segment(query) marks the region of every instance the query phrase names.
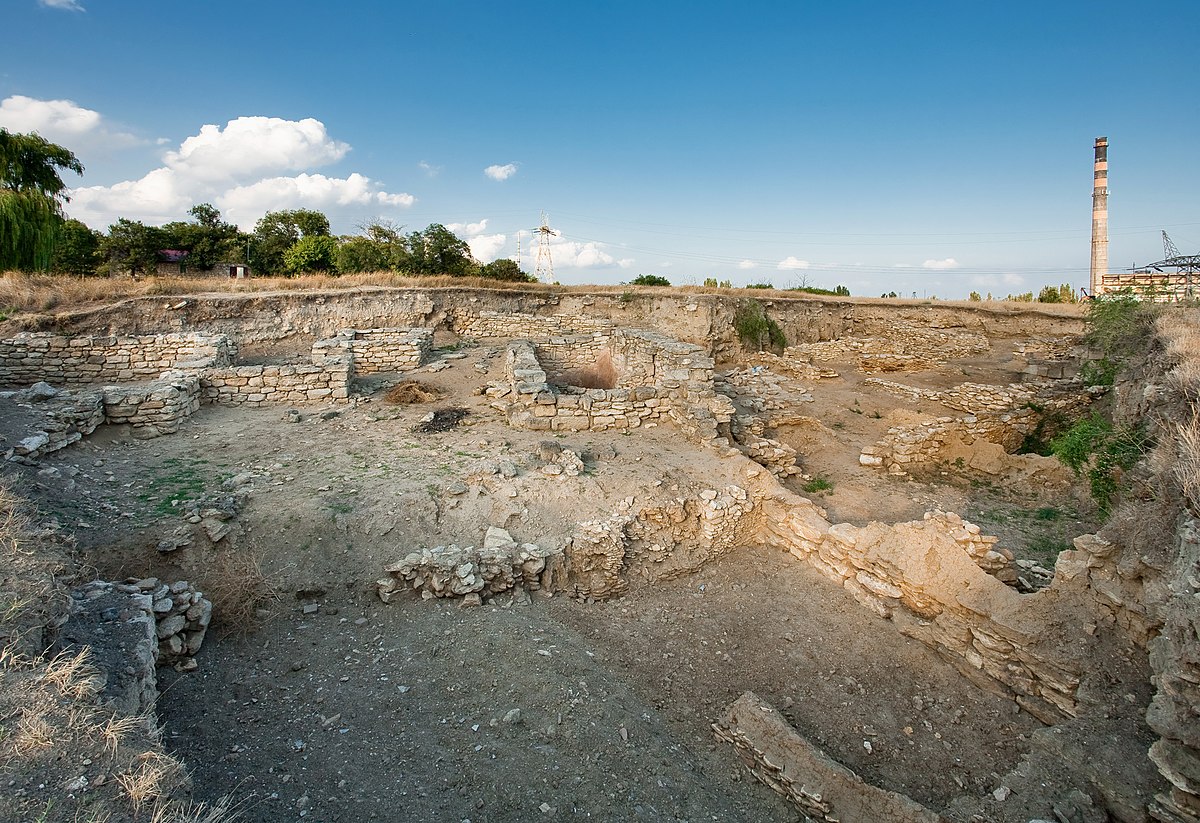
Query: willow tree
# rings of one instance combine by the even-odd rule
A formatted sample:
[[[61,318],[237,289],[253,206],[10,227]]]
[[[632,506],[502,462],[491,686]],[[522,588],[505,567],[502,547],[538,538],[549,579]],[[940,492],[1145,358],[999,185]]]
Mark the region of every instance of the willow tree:
[[[68,199],[65,193],[66,186],[61,177],[61,170],[69,170],[81,175],[84,167],[72,152],[35,134],[14,134],[0,127],[0,270],[45,270],[49,268],[57,236],[64,221],[62,206]]]

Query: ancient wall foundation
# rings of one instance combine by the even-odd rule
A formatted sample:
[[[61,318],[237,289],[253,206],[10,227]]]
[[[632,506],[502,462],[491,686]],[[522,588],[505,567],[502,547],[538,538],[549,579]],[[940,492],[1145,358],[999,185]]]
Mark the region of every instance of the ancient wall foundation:
[[[145,335],[118,337],[67,337],[45,333],[23,333],[0,342],[0,385],[28,385],[41,381],[62,385],[71,385],[134,381],[157,377],[165,370],[227,365],[236,359],[237,347],[226,335],[181,334]]]
[[[967,674],[985,683],[1000,684],[1029,712],[1049,723],[1075,713],[1079,673],[1076,662],[1051,656],[1040,647],[1041,620],[1030,613],[1029,602],[1040,595],[1021,595],[980,566],[1005,567],[1008,559],[995,549],[994,541],[954,515],[930,515],[923,521],[890,525],[871,523],[864,527],[828,523],[823,512],[810,501],[781,489],[763,502],[762,541],[787,551],[845,589],[859,602],[883,618],[895,621],[903,632],[935,648]]]

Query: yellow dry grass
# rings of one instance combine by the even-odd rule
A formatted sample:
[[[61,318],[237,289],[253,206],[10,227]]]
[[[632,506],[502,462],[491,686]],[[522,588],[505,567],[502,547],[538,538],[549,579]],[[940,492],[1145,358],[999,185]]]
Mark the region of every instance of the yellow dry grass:
[[[1182,421],[1174,424],[1175,443],[1174,468],[1175,476],[1192,510],[1200,514],[1200,310],[1192,306],[1172,307],[1163,312],[1156,322],[1158,337],[1163,341],[1166,355],[1173,365],[1169,378],[1189,408]]]
[[[47,624],[55,624],[62,613],[63,586],[56,580],[67,569],[55,546],[32,532],[28,521],[20,515],[20,499],[8,488],[0,487],[0,578],[7,608],[0,612],[0,694],[0,770],[5,786],[0,792],[0,820],[37,820],[49,823],[159,821],[163,823],[230,823],[237,813],[228,803],[197,805],[176,801],[190,783],[182,763],[162,752],[159,730],[152,716],[123,716],[99,700],[104,681],[87,649],[51,654],[41,646]]]

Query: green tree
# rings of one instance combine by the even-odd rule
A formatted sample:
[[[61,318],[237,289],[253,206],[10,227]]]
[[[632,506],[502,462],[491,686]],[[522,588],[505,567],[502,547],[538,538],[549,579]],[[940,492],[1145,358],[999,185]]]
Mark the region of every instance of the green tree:
[[[219,211],[210,204],[199,204],[189,209],[189,214],[195,219],[191,222],[171,222],[162,227],[164,245],[169,248],[179,249],[188,252],[185,265],[190,269],[199,271],[208,270],[215,266],[244,258],[244,246],[243,237],[236,226],[223,221]]]
[[[835,289],[835,294],[839,296],[851,296],[851,293],[847,286],[842,285],[838,285]]]
[[[981,295],[976,291],[970,291],[968,299],[972,302],[980,302],[982,299]]]
[[[1044,303],[1057,303],[1061,302],[1061,297],[1059,289],[1054,286],[1047,285],[1041,289],[1037,297],[1037,302]]]
[[[480,276],[485,278],[511,282],[536,282],[536,278],[520,269],[519,265],[514,260],[503,258],[484,265],[480,269]]]
[[[54,273],[69,274],[82,276],[95,275],[102,260],[100,249],[103,235],[77,220],[72,219],[64,222],[60,230],[49,268]]]
[[[294,273],[336,270],[335,262],[338,251],[338,240],[328,235],[310,235],[299,239],[284,253],[284,262],[287,272]]]
[[[273,274],[288,270],[283,256],[301,237],[330,236],[330,227],[328,219],[322,212],[301,209],[268,212],[259,220],[251,237],[251,265],[260,273]]]
[[[443,225],[434,223],[428,226],[424,231],[411,233],[408,237],[407,254],[400,267],[405,272],[420,275],[446,275],[460,277],[478,274],[480,268],[472,256],[468,244],[459,238]]]
[[[630,285],[645,286],[670,286],[671,284],[667,278],[659,275],[641,274],[630,281]]]
[[[718,279],[711,277],[709,277],[704,279],[704,286],[710,288],[718,288]]]
[[[145,225],[139,221],[131,221],[125,218],[119,218],[109,229],[107,236],[100,243],[101,254],[107,261],[111,274],[128,273],[135,275],[152,273],[156,270],[159,251],[167,247],[162,242],[166,239],[161,228]]]
[[[343,236],[339,244],[336,262],[337,270],[341,273],[399,270],[408,255],[407,241],[402,232],[402,228],[384,220],[379,220],[362,227],[363,235]]]
[[[72,152],[35,134],[14,134],[0,127],[0,269],[44,270],[49,267],[57,237],[64,221],[61,206],[70,199],[64,194],[66,186],[61,177],[61,171],[68,170],[82,175],[83,166]]]

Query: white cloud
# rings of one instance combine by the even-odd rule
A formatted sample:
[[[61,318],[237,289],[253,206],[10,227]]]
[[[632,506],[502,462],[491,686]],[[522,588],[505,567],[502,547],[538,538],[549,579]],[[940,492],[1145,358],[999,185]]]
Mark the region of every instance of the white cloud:
[[[296,121],[267,117],[238,117],[228,122],[224,129],[212,124],[202,126],[199,134],[188,137],[178,151],[168,152],[163,159],[167,167],[201,180],[243,179],[272,172],[299,170],[339,161],[350,151],[350,145],[330,138],[323,123],[312,118]]]
[[[505,234],[493,234],[489,235],[475,235],[465,239],[474,258],[483,263],[489,263],[497,259],[505,245],[507,238]]]
[[[416,165],[430,178],[434,178],[441,172],[443,167],[441,166],[434,165],[422,160]]]
[[[481,234],[485,231],[489,220],[485,218],[475,223],[449,223],[446,227],[450,230],[461,237],[469,237]]]
[[[741,270],[747,270],[756,268],[756,264],[754,261],[746,259],[741,261],[737,264],[737,268]]]
[[[13,132],[36,132],[51,142],[60,143],[77,154],[85,151],[121,148],[139,144],[140,139],[111,127],[98,112],[80,106],[70,100],[41,100],[21,95],[12,95],[0,101],[0,125]]]
[[[303,173],[293,177],[274,177],[231,189],[218,196],[215,201],[227,218],[244,229],[250,228],[267,211],[296,208],[300,207],[326,211],[348,206],[385,205],[411,206],[416,199],[409,194],[395,195],[375,190],[369,178],[354,172],[346,178],[334,178],[323,175]]]
[[[321,122],[311,118],[297,121],[258,116],[233,119],[224,126],[206,125],[164,156],[164,165],[138,179],[109,186],[82,187],[72,191],[68,213],[95,228],[103,228],[121,217],[153,223],[186,218],[186,209],[199,202],[211,202],[223,211],[225,218],[247,230],[267,211],[303,207],[325,211],[335,223],[340,210],[355,212],[369,206],[377,208],[407,208],[417,200],[412,194],[387,192],[365,175],[354,172],[343,178],[310,173],[302,170],[342,159],[351,150],[348,144],[332,139]],[[280,173],[302,171],[294,176]]]
[[[513,176],[517,172],[518,164],[514,163],[509,163],[504,165],[491,165],[484,169],[484,174],[493,180],[498,181],[503,181]]]
[[[777,269],[782,270],[799,270],[808,269],[811,265],[809,261],[799,259],[794,256],[789,256],[777,264]]]
[[[616,259],[602,248],[602,244],[595,242],[579,242],[557,238],[551,241],[551,257],[556,268],[603,268],[614,267],[627,268],[634,264],[634,259]],[[536,261],[536,244],[531,244],[530,255]]]
[[[954,258],[947,258],[942,260],[938,260],[928,259],[923,262],[922,267],[926,269],[939,270],[945,270],[958,268],[959,264]]]
[[[95,186],[72,189],[67,210],[70,215],[97,229],[103,229],[121,217],[157,224],[180,218],[198,201],[180,187],[178,177],[168,169],[160,168],[152,171],[139,180],[118,183],[112,186]]]
[[[84,7],[76,0],[38,0],[39,5],[46,8],[74,11],[85,11]]]

